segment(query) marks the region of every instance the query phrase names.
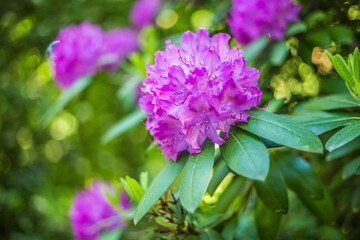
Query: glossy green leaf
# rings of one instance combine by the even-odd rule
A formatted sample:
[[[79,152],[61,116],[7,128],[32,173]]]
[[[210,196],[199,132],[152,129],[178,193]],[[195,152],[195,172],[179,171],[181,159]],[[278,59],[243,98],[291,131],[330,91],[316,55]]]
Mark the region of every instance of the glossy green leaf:
[[[201,200],[205,193],[210,180],[214,163],[214,154],[215,150],[214,145],[211,140],[207,139],[202,147],[201,153],[195,154],[190,155],[186,162],[183,172],[180,184],[180,200],[183,207],[190,212],[194,212],[198,206]]]
[[[342,171],[342,177],[344,180],[350,177],[355,174],[360,165],[360,156],[359,156],[345,165]]]
[[[135,198],[131,189],[128,183],[124,178],[120,178],[121,185],[122,185],[125,191],[130,198],[135,201]]]
[[[354,77],[357,85],[358,83],[359,85],[360,79],[360,60],[359,49],[357,48],[355,48],[354,55],[354,60],[353,64],[354,72]]]
[[[152,182],[139,203],[136,209],[134,219],[134,223],[137,224],[164,193],[170,186],[181,172],[183,168],[188,157],[187,153],[179,156],[176,162],[172,161],[171,159],[167,161],[163,167]]]
[[[112,127],[102,136],[101,141],[104,145],[110,141],[115,138],[119,136],[123,133],[141,123],[141,119],[142,121],[145,117],[147,115],[139,109],[137,109],[137,110],[133,112],[126,116],[118,122]]]
[[[334,209],[333,201],[330,194],[326,188],[323,188],[324,196],[325,197],[321,200],[309,199],[304,197],[300,195],[298,195],[300,199],[307,208],[316,216],[323,222],[332,225],[334,225],[336,220],[335,207]]]
[[[139,203],[141,199],[144,194],[144,191],[138,182],[134,179],[128,176],[126,176],[125,179],[126,180],[131,191],[135,201],[138,203]]]
[[[249,178],[259,180],[264,180],[268,172],[269,166],[269,154],[264,144],[255,136],[251,134],[239,129],[235,127],[232,127],[229,132],[229,139],[226,140],[224,144],[220,146],[220,150],[223,157],[228,166],[232,170],[236,173]]]
[[[294,23],[290,25],[286,31],[285,35],[288,37],[291,36],[301,33],[306,32],[307,28],[307,25],[303,22],[296,22],[298,23]]]
[[[205,229],[201,234],[200,240],[221,240],[223,239],[221,235],[219,234],[221,233],[219,233],[213,229]]]
[[[100,240],[120,240],[123,232],[123,228],[117,228],[117,229],[110,231],[103,232],[97,239]]]
[[[219,161],[216,164],[214,168],[214,171],[209,184],[207,191],[210,195],[213,195],[219,185],[225,177],[229,172],[229,169],[226,163],[222,157],[221,157]]]
[[[299,195],[305,198],[314,199],[323,199],[324,195],[321,181],[313,169],[310,164],[300,157],[290,152],[282,152],[278,151],[271,154],[276,161],[285,179],[287,186]]]
[[[360,136],[360,121],[357,121],[350,124],[343,128],[331,137],[327,142],[325,146],[327,150],[331,152],[332,151],[346,144],[354,139],[359,136]]]
[[[277,213],[287,213],[288,209],[288,199],[285,181],[284,178],[275,161],[270,161],[270,167],[269,172],[265,180],[266,181],[255,181],[255,187],[257,194],[266,206]]]
[[[46,112],[42,121],[42,127],[46,127],[51,121],[60,111],[64,109],[64,108],[74,97],[80,93],[89,86],[92,81],[92,77],[90,76],[85,76],[87,77],[83,77],[76,81],[67,89],[63,91],[60,97]]]
[[[221,233],[221,234],[224,239],[234,239],[235,233],[236,233],[236,229],[238,224],[238,220],[237,216],[235,216],[227,223],[226,223]]]
[[[277,237],[279,230],[280,226],[281,218],[282,215],[274,212],[266,207],[263,202],[259,199],[258,199],[256,204],[255,213],[255,222],[257,230],[258,235],[261,240],[273,240],[277,239]]]
[[[296,109],[313,110],[318,110],[316,111],[325,110],[331,110],[344,108],[359,107],[360,103],[353,98],[350,94],[333,94],[335,95],[331,95],[323,97],[319,97],[305,102],[298,105],[297,105]]]
[[[285,60],[288,54],[288,50],[286,45],[286,41],[283,41],[276,43],[273,47],[270,57],[270,62],[275,66],[280,66]]]
[[[248,62],[250,62],[256,58],[260,53],[267,45],[269,41],[269,38],[265,36],[261,38],[260,38],[245,48],[244,53],[245,60]]]
[[[299,122],[306,127],[316,134],[319,135],[326,132],[342,126],[347,123],[351,121],[356,119],[360,119],[360,114],[338,113],[316,112],[300,112],[290,118],[298,122]]]
[[[357,138],[342,146],[334,150],[326,155],[326,160],[329,161],[340,158],[357,150],[360,148],[360,137]]]
[[[329,29],[330,31],[331,37],[334,42],[338,44],[345,44],[349,45],[352,43],[353,39],[353,33],[347,26],[338,24],[338,25],[333,26]]]
[[[247,124],[237,124],[237,126],[247,131],[276,143],[300,150],[305,151],[319,153],[323,153],[323,146],[319,138],[315,134],[305,127],[298,123],[292,120],[287,117],[274,114],[265,111],[259,110],[254,111],[247,111],[251,115]]]
[[[334,67],[340,76],[351,86],[355,85],[354,84],[354,80],[348,67],[347,64],[341,55],[336,55],[333,57]]]

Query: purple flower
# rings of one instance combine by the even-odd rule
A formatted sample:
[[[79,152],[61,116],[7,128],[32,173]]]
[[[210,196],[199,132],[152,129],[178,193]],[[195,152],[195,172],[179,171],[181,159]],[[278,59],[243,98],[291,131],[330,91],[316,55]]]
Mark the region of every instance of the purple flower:
[[[138,0],[133,6],[131,12],[131,21],[133,25],[139,28],[141,28],[149,25],[152,24],[161,5],[161,1],[159,0]]]
[[[81,24],[67,27],[61,30],[57,38],[57,42],[54,46],[50,55],[52,62],[55,79],[61,88],[69,88],[78,78],[88,75],[93,75],[98,71],[104,69],[109,70],[113,70],[117,69],[119,62],[129,54],[137,49],[137,39],[136,34],[133,30],[127,29],[119,29],[106,33],[103,32],[100,26],[85,21]]]
[[[143,95],[139,102],[143,111],[150,115],[146,123],[146,127],[162,149],[166,158],[176,160],[178,152],[186,149],[192,154],[199,153],[201,145],[208,136],[215,143],[220,145],[224,143],[223,139],[219,137],[217,130],[221,130],[226,137],[231,125],[237,122],[247,122],[248,115],[245,111],[259,104],[262,93],[256,85],[259,78],[259,72],[254,68],[246,68],[246,62],[243,56],[243,51],[236,48],[229,49],[228,43],[230,36],[226,34],[217,34],[210,38],[207,29],[199,29],[196,34],[189,31],[184,33],[179,46],[167,42],[166,50],[155,52],[155,65],[147,65],[147,78],[144,82]]]
[[[295,4],[290,0],[232,0],[233,6],[230,12],[230,17],[228,20],[231,32],[240,44],[246,45],[250,43],[264,35],[269,35],[277,40],[282,40],[284,32],[287,28],[288,23],[298,21],[298,13],[301,7],[299,4]]]
[[[73,201],[69,214],[72,224],[74,234],[77,239],[88,240],[96,239],[104,231],[109,231],[120,227],[124,227],[125,223],[118,211],[113,207],[107,197],[106,192],[115,198],[115,192],[112,186],[108,183],[97,179],[92,186],[84,191],[77,193]]]

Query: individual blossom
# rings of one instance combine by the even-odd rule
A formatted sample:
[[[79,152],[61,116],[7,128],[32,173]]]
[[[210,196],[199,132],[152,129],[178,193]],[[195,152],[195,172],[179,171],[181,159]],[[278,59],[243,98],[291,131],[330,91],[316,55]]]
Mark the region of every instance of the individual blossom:
[[[98,26],[86,21],[78,25],[74,25],[64,28],[58,35],[50,53],[50,57],[53,67],[53,73],[56,81],[59,86],[64,89],[69,87],[78,79],[87,75],[92,75],[99,71],[104,69],[109,70],[116,70],[121,60],[137,49],[137,39],[135,30],[125,29],[117,29],[106,33]]]
[[[85,190],[77,193],[73,201],[73,203],[69,213],[74,234],[77,239],[84,240],[92,240],[97,238],[103,231],[110,231],[119,228],[125,227],[125,222],[118,211],[109,201],[107,194],[111,197],[116,197],[115,189],[108,183],[97,179],[92,186]],[[124,201],[126,201],[119,198],[120,205]],[[127,201],[127,209],[130,205]]]
[[[159,0],[138,0],[133,6],[131,12],[131,21],[133,25],[139,28],[141,28],[149,25],[152,24],[161,5],[161,1]]]
[[[290,22],[298,21],[298,14],[301,7],[299,4],[294,3],[290,0],[232,0],[233,6],[230,12],[230,17],[228,21],[231,33],[235,36],[236,40],[241,44],[246,45],[265,35],[269,35],[276,40],[281,40],[287,27]]]
[[[225,140],[231,125],[238,122],[247,122],[249,114],[244,112],[259,104],[262,93],[256,85],[259,78],[259,71],[254,68],[247,68],[243,55],[243,51],[234,47],[230,49],[228,43],[230,36],[222,33],[210,37],[207,29],[199,29],[196,34],[189,31],[184,33],[181,38],[180,45],[173,45],[170,40],[166,42],[166,50],[155,52],[155,65],[147,65],[147,78],[144,82],[143,95],[139,101],[141,109],[150,115],[146,123],[146,127],[162,149],[166,159],[172,159],[176,161],[178,153],[187,149],[192,155],[201,152],[200,147],[207,137],[213,142],[220,145],[224,143],[224,139],[220,138],[217,131],[223,131]]]

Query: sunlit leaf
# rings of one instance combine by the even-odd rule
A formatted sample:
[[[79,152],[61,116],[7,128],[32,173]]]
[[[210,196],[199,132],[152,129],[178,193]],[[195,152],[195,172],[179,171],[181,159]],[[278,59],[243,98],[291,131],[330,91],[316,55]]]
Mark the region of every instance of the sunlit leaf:
[[[287,213],[288,209],[288,200],[286,186],[285,181],[280,170],[279,169],[275,161],[270,161],[270,167],[269,172],[265,180],[266,181],[255,181],[255,188],[258,195],[266,206],[277,213]]]
[[[229,132],[229,139],[226,140],[224,144],[220,146],[221,153],[223,157],[229,168],[238,174],[252,179],[261,180],[265,180],[269,167],[269,155],[267,150],[264,144],[255,136],[246,132],[235,127],[232,127]]]
[[[214,168],[214,171],[209,184],[207,191],[210,195],[213,195],[215,191],[221,182],[229,172],[229,169],[226,163],[223,158],[220,158],[220,159],[216,164]]]
[[[139,109],[137,109],[137,110],[126,116],[118,122],[112,127],[102,136],[101,141],[104,145],[110,141],[115,138],[119,136],[123,133],[134,127],[140,123],[141,123],[142,118],[143,120],[146,115],[147,114],[143,112]]]
[[[74,82],[74,84],[67,89],[62,92],[60,98],[49,108],[45,114],[42,123],[42,127],[46,127],[57,114],[64,109],[64,108],[73,98],[84,90],[89,86],[92,81],[92,77],[90,76],[85,76]]]
[[[319,153],[323,153],[323,146],[319,138],[312,132],[305,127],[298,123],[292,120],[287,117],[274,114],[260,110],[255,111],[248,111],[250,117],[248,123],[244,124],[237,124],[237,126],[247,131],[276,143],[300,150],[305,151]]]
[[[280,66],[285,60],[288,54],[288,50],[286,45],[286,41],[283,41],[276,43],[273,47],[270,57],[270,62],[275,66]]]
[[[214,163],[214,145],[209,139],[205,141],[202,147],[201,153],[195,154],[190,155],[186,162],[181,179],[180,186],[180,200],[184,208],[190,212],[194,212],[198,206],[201,200],[205,193],[210,180],[211,175]]]
[[[144,190],[143,190],[138,182],[134,179],[128,176],[126,176],[125,179],[127,182],[130,189],[131,189],[132,195],[134,199],[137,203],[139,203],[141,199],[144,194]]]
[[[354,139],[359,136],[360,136],[360,121],[356,121],[348,125],[339,131],[330,138],[327,142],[325,146],[327,150],[331,152],[332,151],[346,144]]]
[[[274,212],[266,207],[263,202],[259,199],[258,199],[256,203],[255,214],[255,221],[258,235],[261,240],[273,240],[277,239],[277,237],[279,230],[282,215]]]
[[[168,160],[152,182],[139,203],[136,209],[134,219],[134,223],[137,224],[164,193],[170,186],[175,180],[182,170],[188,157],[186,153],[178,157],[177,162],[171,161],[173,160]]]
[[[305,198],[314,199],[323,199],[324,195],[321,181],[313,169],[310,164],[300,157],[290,152],[283,152],[278,151],[271,154],[276,161],[285,179],[287,186],[299,195]]]

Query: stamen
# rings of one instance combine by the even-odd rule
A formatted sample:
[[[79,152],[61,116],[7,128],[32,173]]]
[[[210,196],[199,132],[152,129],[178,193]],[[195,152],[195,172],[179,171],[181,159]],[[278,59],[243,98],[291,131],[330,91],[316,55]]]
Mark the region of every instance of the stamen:
[[[146,123],[142,120],[141,121],[146,127]]]
[[[187,66],[189,65],[185,63],[181,56],[179,48],[178,50],[179,58],[182,63]]]
[[[270,102],[268,101],[266,105],[264,106],[266,107],[260,108],[262,107],[258,107],[256,106],[255,108],[260,110],[264,110],[269,106]]]
[[[175,103],[175,101],[171,95],[170,96],[170,97],[172,101],[172,103],[176,106],[180,106],[182,104],[179,104]]]
[[[151,141],[153,140],[149,139],[150,144],[156,149],[161,149],[160,145],[159,147],[155,146],[155,144]]]

